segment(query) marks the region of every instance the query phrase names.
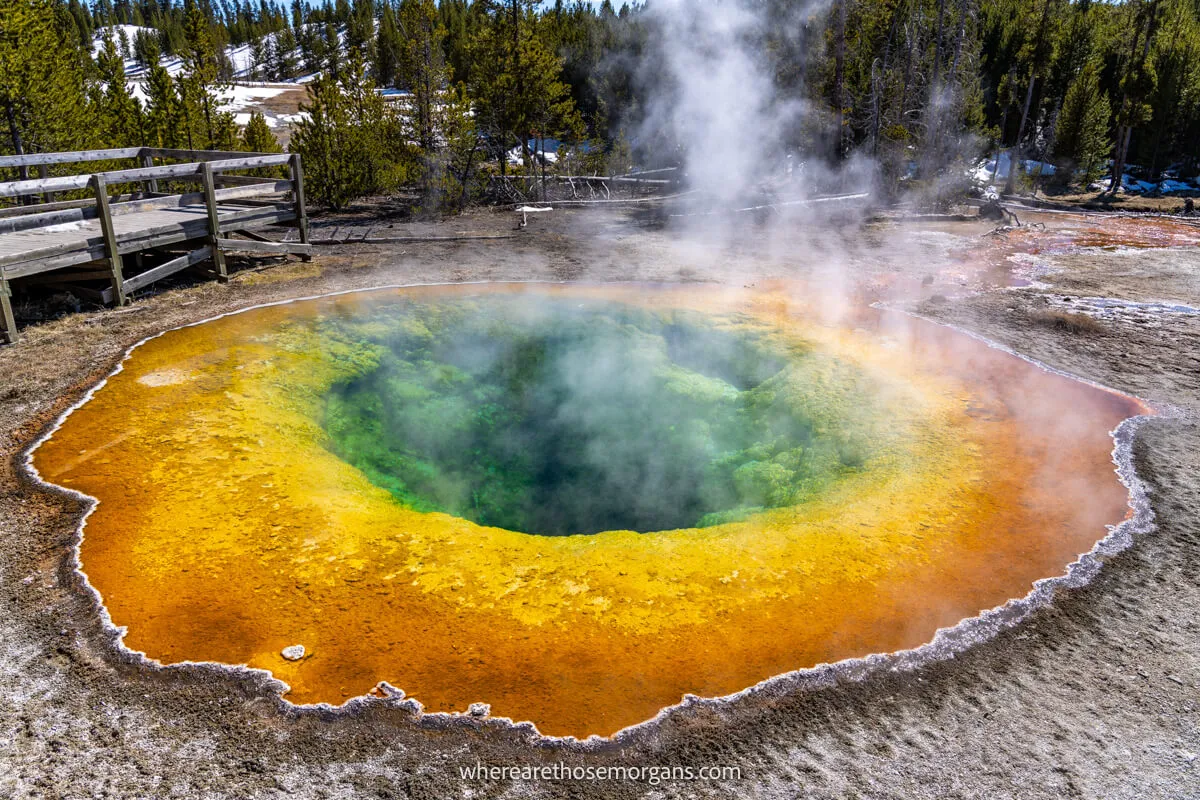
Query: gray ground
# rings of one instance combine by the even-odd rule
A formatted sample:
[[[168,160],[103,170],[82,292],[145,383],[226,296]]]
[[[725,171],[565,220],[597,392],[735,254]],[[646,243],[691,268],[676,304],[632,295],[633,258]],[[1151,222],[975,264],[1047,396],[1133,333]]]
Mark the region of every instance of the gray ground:
[[[717,240],[684,246],[671,234],[626,213],[557,212],[537,218],[520,238],[460,243],[341,247],[309,264],[292,263],[238,274],[227,286],[204,283],[139,300],[131,308],[71,316],[26,330],[21,343],[0,353],[0,631],[0,796],[25,797],[930,797],[1200,798],[1200,423],[1200,314],[1100,310],[1096,329],[1067,331],[1042,313],[1094,297],[1200,306],[1200,250],[1091,251],[1052,258],[1046,287],[974,292],[996,279],[955,261],[956,250],[978,246],[984,227],[969,223],[871,228],[816,236],[793,224],[777,232],[751,228],[734,245]],[[162,328],[259,302],[382,283],[508,279],[718,281],[735,285],[816,272],[860,302],[884,297],[978,332],[1059,368],[1184,410],[1184,418],[1143,425],[1135,446],[1138,471],[1150,485],[1159,528],[1109,563],[1091,586],[1061,594],[1052,608],[957,658],[905,674],[879,674],[819,691],[741,700],[720,711],[684,711],[617,744],[590,751],[539,744],[528,735],[471,719],[440,726],[379,702],[343,716],[287,710],[267,685],[198,667],[152,671],[118,655],[71,568],[77,503],[30,487],[19,474],[20,454],[50,419],[111,368],[129,344]],[[477,762],[501,765],[727,765],[741,768],[740,780],[711,782],[462,781],[457,768]],[[397,233],[500,232],[511,227],[510,215],[480,214],[439,225],[397,226]],[[1048,216],[1051,227],[1105,223]]]

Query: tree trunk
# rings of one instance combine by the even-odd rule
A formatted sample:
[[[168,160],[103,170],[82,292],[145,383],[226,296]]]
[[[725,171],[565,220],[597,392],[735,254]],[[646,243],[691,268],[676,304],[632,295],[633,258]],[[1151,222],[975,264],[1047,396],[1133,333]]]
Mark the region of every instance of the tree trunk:
[[[956,37],[954,54],[951,66],[948,75],[948,80],[951,86],[954,86],[957,80],[959,64],[965,35],[966,22],[968,13],[968,0],[960,0],[959,7],[959,29]]]
[[[882,125],[881,93],[886,86],[886,78],[892,50],[894,46],[897,32],[900,26],[900,8],[898,4],[893,15],[888,37],[886,41],[879,72],[880,78],[876,78],[875,69],[878,59],[872,65],[873,120],[872,125],[872,155],[877,157],[879,136]],[[878,85],[882,82],[883,86]]]
[[[519,0],[511,0],[512,25],[513,71],[516,88],[516,100],[518,104],[517,129],[514,133],[519,136],[522,153],[522,160],[527,169],[530,165],[530,153],[528,143],[528,134],[523,116],[522,106],[524,102],[524,80],[520,62],[519,45],[519,31],[520,17]]]
[[[1114,196],[1123,183],[1127,155],[1132,133],[1132,125],[1126,125],[1121,127],[1118,134],[1117,151],[1112,170],[1112,182],[1110,186],[1109,193]]]
[[[1129,117],[1131,105],[1137,100],[1125,89],[1122,101],[1122,115],[1126,117],[1123,124],[1118,128],[1117,147],[1112,170],[1112,178],[1109,190],[1109,194],[1114,196],[1122,185],[1132,132],[1132,121]],[[1132,75],[1135,70],[1142,68],[1149,54],[1157,9],[1157,0],[1152,0],[1146,26],[1140,62],[1134,62],[1142,32],[1141,24],[1137,28],[1131,52],[1130,67],[1127,77]]]
[[[846,4],[849,0],[838,0],[836,15],[835,74],[834,101],[836,113],[836,141],[835,150],[838,160],[844,159],[844,149],[843,144],[845,123],[844,116],[845,103],[844,98],[845,36],[846,10]]]
[[[541,157],[541,177],[542,189],[541,194],[543,203],[545,203],[547,198],[546,187],[546,168],[545,145],[544,135],[540,135],[539,138]]]
[[[1039,25],[1033,53],[1029,83],[1019,125],[1017,138],[1014,144],[1013,154],[1016,158],[1010,157],[1010,170],[1005,189],[1005,194],[1012,194],[1014,187],[1016,170],[1022,159],[1022,142],[1034,91],[1034,87],[1039,76],[1041,68],[1042,44],[1047,30],[1050,8],[1052,0],[1044,0],[1043,11]]]
[[[211,103],[206,91],[205,93],[204,107],[205,123],[207,128],[206,133],[208,145],[211,149],[213,146],[213,130],[211,114]]]
[[[879,86],[878,83],[877,68],[879,64],[879,60],[875,59],[872,64],[871,75],[871,105],[872,109],[871,118],[871,129],[872,157],[877,156],[878,152],[878,141],[880,130]]]
[[[1008,110],[1007,105],[1002,113],[1002,118],[999,130],[999,137],[996,142],[996,157],[995,164],[991,181],[994,184],[997,180],[1001,154],[1003,149],[1003,139],[1005,130],[1007,123]],[[1010,174],[1012,167],[1011,162],[1010,165]]]
[[[1031,76],[1023,106],[1017,137],[1010,154],[1010,168],[1004,191],[1005,194],[1012,194],[1015,186],[1015,176],[1022,153],[1022,139],[1028,116],[1029,109],[1031,104],[1036,77]]]
[[[945,0],[938,0],[934,59],[930,84],[930,94],[928,99],[926,116],[928,120],[927,127],[926,148],[922,160],[924,164],[923,172],[928,172],[937,163],[938,142],[940,134],[943,94],[941,83],[941,72],[944,31]]]
[[[5,103],[8,122],[15,155],[25,155],[23,140],[17,118],[16,111],[13,102],[9,101]],[[29,176],[28,166],[22,166],[17,169],[19,180],[27,180]],[[17,200],[23,205],[32,203],[32,196],[23,196]]]
[[[471,149],[468,153],[464,170],[460,179],[460,185],[461,187],[458,208],[460,214],[465,207],[468,193],[468,182],[473,163],[475,153],[478,148],[479,140],[477,135]]]
[[[931,86],[931,99],[936,98],[939,90],[940,72],[942,60],[945,0],[938,0],[936,28],[934,61],[932,69]]]

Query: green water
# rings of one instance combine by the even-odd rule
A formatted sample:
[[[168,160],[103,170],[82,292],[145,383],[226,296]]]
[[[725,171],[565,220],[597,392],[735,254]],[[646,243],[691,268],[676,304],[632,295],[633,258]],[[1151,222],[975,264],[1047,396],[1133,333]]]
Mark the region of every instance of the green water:
[[[740,320],[720,320],[693,313],[657,313],[614,304],[530,298],[499,297],[445,302],[388,304],[361,318],[326,321],[327,333],[356,355],[354,375],[326,395],[324,424],[332,450],[405,505],[420,511],[443,511],[486,525],[545,535],[577,534],[616,529],[652,531],[707,525],[741,518],[766,508],[801,503],[840,477],[861,468],[870,455],[869,438],[847,419],[847,410],[868,408],[870,395],[858,375]]]

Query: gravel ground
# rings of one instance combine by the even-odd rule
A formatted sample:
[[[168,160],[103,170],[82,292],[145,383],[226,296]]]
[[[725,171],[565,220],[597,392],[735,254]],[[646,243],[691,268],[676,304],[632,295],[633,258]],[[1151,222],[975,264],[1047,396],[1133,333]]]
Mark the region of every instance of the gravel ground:
[[[1161,311],[1156,302],[1200,309],[1200,250],[1183,245],[1146,249],[1064,247],[1078,232],[1104,230],[1106,219],[1045,215],[1048,230],[984,238],[988,225],[929,221],[820,231],[796,222],[766,229],[750,223],[732,239],[712,232],[686,238],[637,212],[557,212],[536,217],[515,239],[347,246],[323,250],[312,263],[251,264],[225,285],[203,283],[166,290],[123,309],[77,314],[26,329],[20,344],[0,349],[0,726],[0,797],[380,797],[770,797],[1013,797],[1200,798],[1200,398],[1200,314]],[[114,366],[130,343],[168,327],[267,301],[380,284],[477,280],[708,281],[745,285],[777,277],[821,280],[829,292],[852,303],[883,300],[979,333],[1049,365],[1181,410],[1180,416],[1143,424],[1135,442],[1136,467],[1149,486],[1158,527],[1108,563],[1087,588],[1060,592],[1051,608],[957,657],[906,673],[879,673],[781,697],[749,696],[718,709],[686,708],[613,744],[588,748],[546,744],[530,732],[481,719],[421,719],[401,703],[367,702],[343,714],[289,708],[278,699],[277,687],[257,676],[186,665],[154,671],[121,654],[72,566],[78,503],[33,487],[22,477],[22,453],[46,425]],[[737,767],[741,777],[699,781],[463,780],[458,769],[476,765]],[[480,213],[442,223],[396,224],[397,236],[510,233],[511,215]],[[1023,288],[1002,288],[1016,251],[1037,253],[1037,283]],[[1097,320],[1086,328],[1057,324],[1055,314],[1065,309]],[[1127,301],[1116,312],[1095,297]]]

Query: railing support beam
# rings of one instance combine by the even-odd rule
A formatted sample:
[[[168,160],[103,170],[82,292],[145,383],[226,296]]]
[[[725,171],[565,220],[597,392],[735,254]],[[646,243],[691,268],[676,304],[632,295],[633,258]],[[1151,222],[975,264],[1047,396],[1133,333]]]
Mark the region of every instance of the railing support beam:
[[[49,169],[47,165],[43,164],[38,166],[40,179],[45,180],[49,178]],[[56,194],[50,190],[43,193],[43,202],[48,204],[55,202]]]
[[[148,153],[142,151],[139,160],[142,167],[147,170],[151,169],[155,166],[153,157]],[[159,193],[159,187],[158,180],[152,177],[145,181],[145,191],[152,193]]]
[[[96,201],[97,213],[101,225],[111,277],[114,303],[120,307],[127,304],[123,283],[122,260],[118,247],[107,189],[108,185],[103,173],[92,176],[92,183]]]
[[[290,175],[293,186],[293,197],[297,227],[299,232],[301,244],[309,244],[309,236],[308,221],[306,212],[303,182],[303,172],[300,154],[292,154],[289,161]],[[300,258],[304,261],[311,261],[311,254],[302,254]]]
[[[207,161],[202,163],[201,170],[203,189],[205,195],[209,226],[213,265],[216,271],[218,282],[225,282],[229,279],[225,255],[218,246],[221,235],[219,216],[212,163]]]
[[[11,290],[7,280],[0,278],[0,328],[0,339],[7,343],[15,343],[17,339],[17,329],[11,301]]]

